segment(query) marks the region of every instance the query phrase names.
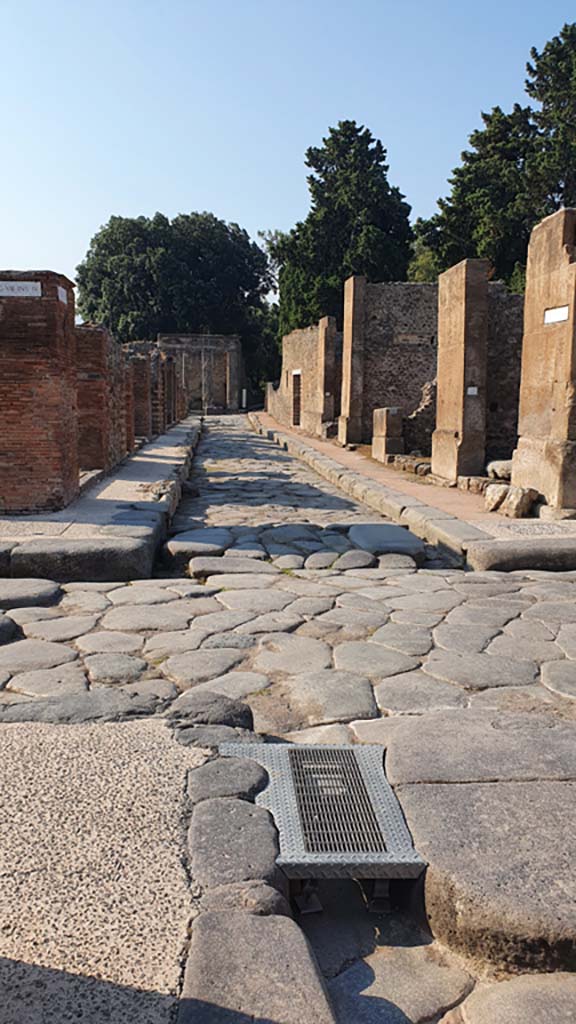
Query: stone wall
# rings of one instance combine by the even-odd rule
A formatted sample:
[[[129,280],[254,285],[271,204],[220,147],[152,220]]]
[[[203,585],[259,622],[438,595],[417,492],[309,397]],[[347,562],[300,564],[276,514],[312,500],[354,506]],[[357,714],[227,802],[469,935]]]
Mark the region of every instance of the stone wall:
[[[523,324],[524,296],[510,294],[503,283],[489,283],[488,288],[488,317],[486,421],[486,461],[497,459],[510,459],[517,442]]]
[[[174,358],[177,372],[188,400],[186,408],[201,410],[205,408],[216,411],[237,411],[240,405],[240,391],[244,381],[244,372],[240,338],[234,335],[186,334],[159,335],[157,345],[165,355]]]
[[[278,387],[267,384],[266,401],[267,411],[280,423],[289,426],[297,425],[305,432],[318,436],[324,436],[338,414],[341,367],[342,337],[337,331],[334,318],[326,317],[317,324],[293,331],[282,339],[282,368]],[[300,404],[300,424],[294,422],[294,376],[300,376],[301,399]]]
[[[74,328],[74,295],[72,283],[62,275],[49,272],[0,272],[0,512],[44,511],[62,508],[77,495],[79,477],[77,451],[76,385],[76,342]]]

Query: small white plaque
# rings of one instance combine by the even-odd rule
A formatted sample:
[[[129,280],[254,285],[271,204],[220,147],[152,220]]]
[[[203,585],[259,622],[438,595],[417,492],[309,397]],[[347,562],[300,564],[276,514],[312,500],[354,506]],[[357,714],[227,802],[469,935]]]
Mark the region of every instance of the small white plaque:
[[[544,324],[552,324],[567,321],[569,317],[569,305],[546,309],[544,313]]]
[[[477,396],[478,394],[478,387],[476,386],[468,386],[467,389],[467,395],[472,396]]]
[[[30,281],[14,281],[0,280],[0,297],[42,297],[42,287],[40,282]]]
[[[68,295],[66,289],[60,286],[57,286],[57,290],[58,298],[61,302],[67,305],[68,303]]]

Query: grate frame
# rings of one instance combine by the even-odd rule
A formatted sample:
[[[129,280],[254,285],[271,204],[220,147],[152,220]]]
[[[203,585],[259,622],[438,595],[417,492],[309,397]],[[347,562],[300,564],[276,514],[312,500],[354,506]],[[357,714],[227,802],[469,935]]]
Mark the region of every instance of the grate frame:
[[[399,803],[385,775],[384,766],[384,748],[376,745],[318,745],[225,743],[218,748],[223,756],[243,757],[254,760],[268,771],[269,785],[256,796],[256,803],[266,809],[273,815],[279,835],[280,852],[277,862],[288,878],[335,878],[340,877],[402,879],[418,878],[427,864],[415,849]],[[308,752],[312,757],[319,752],[347,752],[347,760],[352,759],[364,786],[372,814],[384,842],[385,849],[350,850],[308,850],[291,758],[295,751],[300,751],[303,758]]]

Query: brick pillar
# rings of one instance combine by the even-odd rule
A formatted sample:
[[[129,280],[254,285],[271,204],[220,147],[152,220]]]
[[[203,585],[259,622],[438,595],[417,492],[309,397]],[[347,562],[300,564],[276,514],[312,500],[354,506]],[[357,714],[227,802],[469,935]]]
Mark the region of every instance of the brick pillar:
[[[135,420],[134,397],[134,364],[132,360],[127,358],[125,363],[124,374],[125,408],[126,432],[126,450],[129,455],[133,452],[135,444]]]
[[[366,283],[366,277],[354,276],[345,281],[344,298],[344,319],[342,373],[341,410],[338,426],[338,439],[341,444],[362,441],[362,433],[364,376],[364,310]]]
[[[165,432],[166,426],[166,408],[165,404],[166,382],[166,364],[164,355],[159,351],[155,351],[152,357],[152,435],[159,435]]]
[[[576,209],[563,209],[540,222],[532,232],[529,246],[525,298],[519,416],[519,442],[513,456],[512,485],[535,488],[552,508],[576,508]]]
[[[488,261],[471,259],[458,264],[439,276],[438,370],[437,377],[437,407],[436,428],[432,436],[432,473],[447,480],[454,481],[461,475],[482,475],[484,471],[486,418],[486,376],[488,317]]]
[[[172,426],[176,421],[176,371],[175,360],[173,356],[167,356],[165,360],[165,422],[166,426]]]
[[[227,354],[226,397],[226,406],[229,411],[238,411],[240,403],[240,378],[241,364],[240,341],[235,341],[230,347]]]
[[[0,512],[34,512],[63,508],[78,494],[78,467],[76,401],[76,369],[73,284],[64,276],[50,272],[28,272],[0,271]]]
[[[323,317],[318,324],[318,387],[320,391],[319,400],[319,405],[321,413],[318,433],[322,433],[322,424],[333,422],[335,414],[336,338],[336,321],[334,317]]]
[[[371,455],[376,460],[385,462],[388,455],[403,454],[405,449],[403,435],[403,413],[399,407],[383,407],[373,411],[373,433]]]
[[[152,434],[152,397],[151,364],[150,356],[146,354],[133,357],[134,390],[134,426],[136,438],[150,438]]]

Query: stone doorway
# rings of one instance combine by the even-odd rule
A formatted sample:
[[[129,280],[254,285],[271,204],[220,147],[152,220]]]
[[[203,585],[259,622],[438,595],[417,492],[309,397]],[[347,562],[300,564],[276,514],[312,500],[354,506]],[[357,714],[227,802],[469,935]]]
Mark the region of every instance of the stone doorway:
[[[302,390],[301,381],[301,371],[293,371],[292,376],[292,426],[301,426],[301,394]]]

